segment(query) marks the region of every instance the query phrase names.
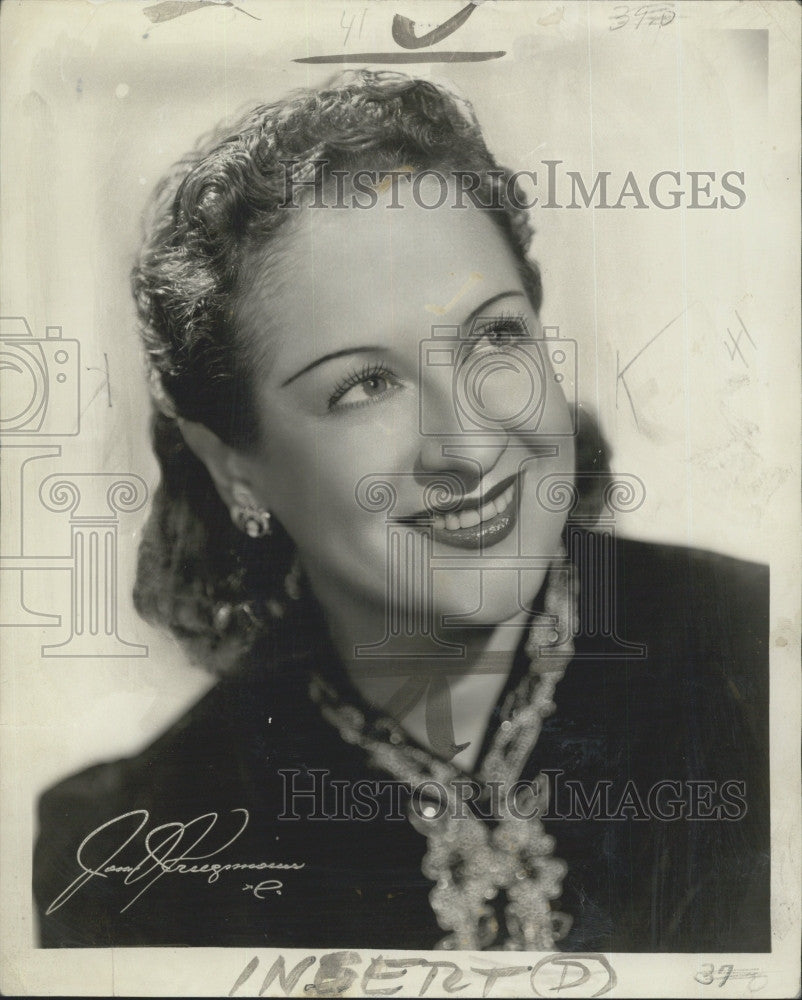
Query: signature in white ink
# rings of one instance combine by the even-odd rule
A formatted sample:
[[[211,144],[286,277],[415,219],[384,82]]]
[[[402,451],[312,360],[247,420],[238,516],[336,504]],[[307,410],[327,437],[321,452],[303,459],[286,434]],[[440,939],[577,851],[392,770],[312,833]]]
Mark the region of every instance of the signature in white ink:
[[[243,887],[243,891],[252,891],[255,898],[261,900],[266,898],[265,893],[274,892],[278,895],[282,894],[283,883],[278,880],[266,880],[254,885],[246,883]]]
[[[139,891],[119,912],[124,912],[158,880],[168,874],[204,874],[209,885],[217,882],[222,872],[228,871],[301,870],[306,863],[265,861],[251,862],[209,863],[208,859],[218,856],[239,838],[247,827],[250,817],[247,809],[237,808],[230,812],[239,825],[234,832],[212,833],[220,818],[218,813],[210,812],[185,822],[175,821],[162,824],[146,832],[143,839],[144,855],[135,865],[114,864],[115,860],[143,831],[150,821],[149,810],[138,809],[122,814],[102,824],[86,836],[76,851],[76,860],[81,872],[53,901],[46,911],[47,916],[55,912],[94,878],[107,878],[111,875],[123,874],[123,885],[141,885]],[[269,880],[251,888],[259,899],[264,892],[281,890],[283,883]],[[110,833],[123,837],[121,841],[112,837],[112,849],[108,847]],[[224,839],[214,847],[214,840]]]

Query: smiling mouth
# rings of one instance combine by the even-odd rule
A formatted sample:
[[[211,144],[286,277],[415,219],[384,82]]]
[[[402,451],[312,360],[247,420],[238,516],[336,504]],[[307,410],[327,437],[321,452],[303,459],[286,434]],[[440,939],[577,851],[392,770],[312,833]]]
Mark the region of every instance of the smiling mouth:
[[[458,509],[448,511],[430,510],[408,521],[419,526],[432,525],[434,540],[450,546],[477,549],[494,545],[509,535],[517,522],[523,473],[517,473],[502,481],[483,495],[463,502]]]

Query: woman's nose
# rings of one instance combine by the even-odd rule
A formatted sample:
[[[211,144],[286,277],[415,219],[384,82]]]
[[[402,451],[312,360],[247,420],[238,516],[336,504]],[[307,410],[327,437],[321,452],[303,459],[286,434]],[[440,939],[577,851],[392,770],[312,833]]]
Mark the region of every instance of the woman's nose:
[[[441,439],[427,438],[422,444],[414,471],[415,477],[421,485],[429,485],[433,475],[448,473],[457,478],[459,485],[457,489],[459,495],[466,496],[474,493],[480,483],[496,466],[507,445],[498,441],[484,442],[472,441],[466,444],[464,438],[450,437]]]
[[[416,465],[419,471],[429,474],[444,471],[458,473],[467,492],[495,466],[508,445],[509,434],[501,422],[471,420],[471,414],[457,397],[452,380],[440,379],[437,386],[427,385],[427,391],[421,393],[420,436],[419,456]]]

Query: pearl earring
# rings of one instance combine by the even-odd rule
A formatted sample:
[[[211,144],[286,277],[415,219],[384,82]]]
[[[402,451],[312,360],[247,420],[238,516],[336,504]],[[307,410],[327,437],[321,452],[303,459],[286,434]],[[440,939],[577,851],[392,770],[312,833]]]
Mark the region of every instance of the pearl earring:
[[[249,493],[243,490],[238,490],[235,494],[236,503],[231,508],[231,519],[238,529],[253,539],[265,537],[271,534],[271,514],[256,503]]]

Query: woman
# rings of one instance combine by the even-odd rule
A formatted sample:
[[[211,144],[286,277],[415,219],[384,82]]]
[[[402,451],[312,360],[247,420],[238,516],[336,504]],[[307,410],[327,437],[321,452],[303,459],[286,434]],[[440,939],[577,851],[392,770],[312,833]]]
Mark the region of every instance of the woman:
[[[767,580],[764,569],[706,553],[622,541],[587,527],[612,504],[604,447],[577,408],[568,345],[543,336],[539,269],[527,258],[531,234],[514,179],[490,155],[469,106],[442,87],[398,74],[362,72],[252,112],[180,162],[156,193],[133,283],[154,403],[153,439],[163,475],[141,547],[135,600],[146,619],[168,626],[221,682],[183,719],[134,759],[98,765],[48,791],[42,798],[34,877],[44,946],[159,944],[625,951],[744,951],[768,949]]]

